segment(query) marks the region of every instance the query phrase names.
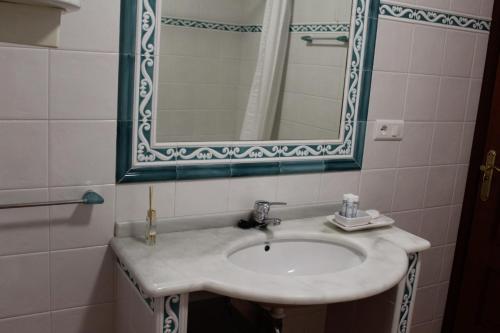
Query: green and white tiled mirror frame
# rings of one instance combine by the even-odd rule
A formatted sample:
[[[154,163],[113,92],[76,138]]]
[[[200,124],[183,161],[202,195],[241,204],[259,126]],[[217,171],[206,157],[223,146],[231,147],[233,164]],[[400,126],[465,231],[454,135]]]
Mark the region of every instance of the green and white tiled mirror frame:
[[[340,139],[319,141],[266,141],[249,144],[248,142],[194,143],[188,145],[158,144],[153,136],[154,117],[157,97],[155,83],[158,68],[159,29],[161,18],[159,7],[162,0],[123,0],[121,7],[120,67],[119,76],[118,131],[117,158],[117,183],[131,182],[268,175],[344,170],[361,168],[373,63],[380,0],[354,0],[349,35],[350,39],[342,116]],[[300,32],[314,32],[323,31],[323,25],[300,25]]]

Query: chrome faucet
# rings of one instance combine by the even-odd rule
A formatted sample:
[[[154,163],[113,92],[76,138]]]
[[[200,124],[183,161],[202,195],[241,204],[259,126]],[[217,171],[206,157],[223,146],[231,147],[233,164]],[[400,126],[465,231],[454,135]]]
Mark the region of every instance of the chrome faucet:
[[[272,206],[279,205],[286,205],[286,202],[272,202],[259,200],[255,202],[254,207],[252,214],[252,219],[256,227],[263,229],[267,228],[267,226],[272,225],[277,225],[281,224],[282,219],[278,218],[269,218],[268,214]]]

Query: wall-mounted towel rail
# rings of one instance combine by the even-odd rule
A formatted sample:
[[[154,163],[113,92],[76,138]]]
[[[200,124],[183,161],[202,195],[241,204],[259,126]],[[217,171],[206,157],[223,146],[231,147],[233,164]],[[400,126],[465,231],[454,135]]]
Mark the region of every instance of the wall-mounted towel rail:
[[[344,35],[335,37],[315,37],[307,35],[306,36],[302,36],[301,39],[307,42],[308,45],[312,44],[315,40],[327,40],[338,41],[344,43],[348,43],[349,41],[349,37]]]
[[[93,191],[87,191],[81,199],[71,200],[64,200],[44,202],[23,203],[15,204],[6,204],[0,205],[0,209],[25,208],[30,207],[53,206],[63,205],[78,204],[91,205],[104,203],[104,200],[102,196]]]

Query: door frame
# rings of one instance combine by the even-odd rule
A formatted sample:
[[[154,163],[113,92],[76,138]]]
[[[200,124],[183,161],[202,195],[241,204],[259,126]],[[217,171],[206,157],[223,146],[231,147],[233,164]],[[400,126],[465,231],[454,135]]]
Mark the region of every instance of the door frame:
[[[500,48],[500,2],[497,1],[494,6],[492,17],[492,23],[488,47],[479,106],[477,117],[468,173],[460,223],[454,259],[442,329],[442,333],[452,333],[454,328],[465,267],[466,258],[468,252],[475,207],[480,185],[481,174],[479,171],[480,165],[484,164],[487,134],[495,85],[497,68],[499,62]]]

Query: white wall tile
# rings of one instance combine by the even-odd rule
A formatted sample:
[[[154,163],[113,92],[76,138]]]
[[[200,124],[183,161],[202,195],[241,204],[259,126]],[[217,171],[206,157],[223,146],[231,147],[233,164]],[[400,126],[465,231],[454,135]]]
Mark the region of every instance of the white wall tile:
[[[449,9],[451,0],[416,0],[416,4],[422,6],[439,9]]]
[[[228,208],[230,211],[249,210],[253,209],[254,203],[257,200],[276,201],[278,182],[278,177],[274,176],[268,177],[235,178],[230,180],[229,197],[229,204]]]
[[[407,94],[405,104],[405,108],[404,119],[410,121],[430,121],[434,120],[437,107],[440,81],[439,76],[423,75],[409,75],[408,80]]]
[[[405,125],[404,137],[399,147],[398,162],[399,167],[421,166],[428,165],[429,161],[432,139],[433,137],[434,127],[433,123],[419,123],[407,122]]]
[[[408,70],[408,66],[410,54],[410,47],[412,35],[413,25],[408,23],[403,23],[386,20],[380,17],[379,21],[377,35],[377,41],[375,49],[374,70],[381,70],[401,72],[405,72]]]
[[[175,216],[181,216],[205,214],[223,212],[227,210],[228,205],[229,179],[216,179],[214,180],[182,181],[176,183],[175,212]]]
[[[435,315],[434,317],[439,318],[443,317],[445,312],[446,306],[447,297],[448,293],[449,285],[448,283],[444,283],[439,285],[438,297]]]
[[[470,82],[465,119],[467,121],[475,121],[476,119],[479,106],[481,92],[482,84],[482,80],[478,79],[471,79]]]
[[[115,197],[114,185],[106,185],[108,186],[80,187],[76,187],[54,188],[50,189],[50,200],[69,200],[82,197],[85,192],[92,190],[100,194],[104,199],[104,203],[100,205],[79,205],[57,206],[50,208],[50,227],[51,250],[56,250],[76,248],[92,246],[107,245],[113,236],[114,227]]]
[[[402,117],[405,101],[407,75],[399,73],[381,72],[373,72],[372,83],[372,88],[370,94],[370,103],[368,117],[369,120],[384,119],[402,119]]]
[[[12,318],[0,320],[0,332],[5,333],[32,333],[35,327],[37,333],[51,333],[51,318],[49,313],[42,314],[38,314],[27,316],[23,316]]]
[[[462,208],[461,204],[456,206],[452,206],[451,211],[451,213],[449,225],[447,233],[447,244],[454,243],[458,240],[457,239],[458,233],[461,215]]]
[[[463,121],[465,116],[467,98],[469,87],[469,79],[461,78],[445,77],[441,79],[439,101],[436,116],[436,120],[441,121]]]
[[[455,204],[461,204],[463,201],[465,192],[466,184],[468,173],[469,168],[468,165],[459,165],[457,168],[457,172],[455,185],[452,203]]]
[[[475,15],[479,15],[480,13],[481,5],[481,1],[473,0],[452,0],[451,3],[451,7],[450,9],[457,12],[470,14]]]
[[[0,91],[0,119],[47,119],[48,115],[48,51],[43,49],[18,48],[0,47]]]
[[[48,251],[49,247],[49,210],[45,207],[35,207],[31,208],[0,210],[0,255],[8,255],[35,252],[41,252]],[[48,200],[48,193],[47,189],[36,189],[33,190],[0,191],[0,201],[2,204],[27,202],[43,202]]]
[[[451,165],[449,166],[443,166],[431,167],[428,180],[425,202],[425,207],[431,207],[442,206],[450,204],[452,200],[456,170],[456,166]]]
[[[363,169],[376,169],[396,167],[399,145],[400,147],[400,142],[396,141],[375,141],[373,135],[375,123],[371,121],[367,123],[365,141],[363,163]]]
[[[386,170],[374,170],[362,171],[361,175],[360,192],[360,208],[365,209],[376,209],[382,212],[389,212],[391,208],[396,172],[394,169],[388,169]]]
[[[28,121],[17,122],[13,121],[0,122],[0,154],[2,157],[0,160],[0,189],[31,188],[47,187],[48,183],[47,173],[48,127],[46,122]]]
[[[476,43],[474,57],[471,74],[472,78],[482,78],[484,70],[487,52],[489,36],[488,34],[479,34],[479,32],[476,36]]]
[[[424,210],[420,235],[426,239],[430,242],[432,246],[436,246],[445,245],[447,238],[447,233],[450,217],[451,210],[449,206],[444,207],[440,207],[428,209]]]
[[[433,140],[431,154],[431,164],[435,165],[448,164],[452,164],[457,162],[459,156],[460,144],[462,132],[462,123],[437,123],[435,126],[435,130]]]
[[[113,304],[101,304],[92,306],[75,308],[65,310],[55,311],[52,314],[52,333],[109,333],[113,332],[113,321],[114,319]]]
[[[115,182],[116,128],[116,121],[51,121],[50,126],[50,186],[66,186],[100,184],[112,184]]]
[[[49,113],[51,119],[102,119],[113,120],[117,118],[118,61],[118,54],[113,54],[66,51],[54,51],[50,51],[50,109]]]
[[[491,18],[492,16],[493,8],[494,4],[494,0],[482,0],[481,3],[480,15],[486,17]]]
[[[91,304],[95,304],[109,302],[113,301],[114,295],[114,270],[112,250],[106,246],[73,250],[57,251],[51,253],[50,261],[51,279],[51,305],[53,310],[75,307]]]
[[[43,253],[39,254],[35,254],[0,257],[0,282],[0,318],[10,317],[15,316],[34,313],[39,313],[48,311],[50,306],[49,285],[49,257],[48,253]]]
[[[280,201],[286,202],[290,205],[312,203],[317,201],[319,196],[319,190],[320,186],[321,174],[305,174],[301,175],[287,175],[278,177],[278,181],[277,200]]]
[[[76,11],[62,15],[61,21],[60,40],[60,48],[70,50],[87,50],[109,52],[118,52],[119,40],[120,0],[82,0],[80,9]]]
[[[419,235],[421,229],[422,219],[423,214],[422,210],[417,210],[413,211],[399,212],[390,213],[391,217],[395,220],[395,224],[397,227],[407,231],[416,235]]]
[[[359,189],[360,179],[361,173],[357,171],[355,172],[344,172],[326,173],[322,174],[321,179],[319,198],[318,202],[342,202],[343,194],[349,193],[353,193],[355,194],[359,193]]]
[[[430,287],[419,288],[416,295],[414,311],[413,318],[413,323],[417,324],[432,320],[435,312],[437,300],[438,292],[438,287],[434,286]]]
[[[121,184],[116,187],[116,221],[120,222],[136,220],[145,221],[149,204],[149,186],[153,186],[153,206],[157,213],[157,219],[166,218],[174,216],[175,194],[175,182],[159,183],[149,184],[145,183],[133,184]]]
[[[410,72],[417,74],[441,74],[444,53],[445,35],[446,30],[442,28],[431,27],[422,25],[416,25],[413,37],[413,43],[411,53]]]
[[[460,148],[459,158],[458,162],[464,164],[468,164],[470,159],[473,142],[473,138],[475,130],[475,123],[464,123],[464,127],[463,130],[461,143]]]
[[[441,281],[447,281],[450,279],[452,270],[454,256],[455,250],[455,245],[449,245],[445,247],[445,248],[443,256],[442,271],[441,269],[440,277]]]
[[[397,171],[394,197],[392,207],[392,211],[401,211],[422,208],[428,172],[428,168],[424,167],[422,168],[416,168],[400,169]]]
[[[466,77],[470,76],[474,53],[475,37],[475,33],[449,29],[446,33],[446,40],[444,61],[443,70],[443,74],[453,76],[459,76]]]
[[[442,267],[444,248],[442,247],[434,247],[427,250],[422,253],[422,265],[418,286],[425,286],[438,283],[440,280],[440,275]]]

